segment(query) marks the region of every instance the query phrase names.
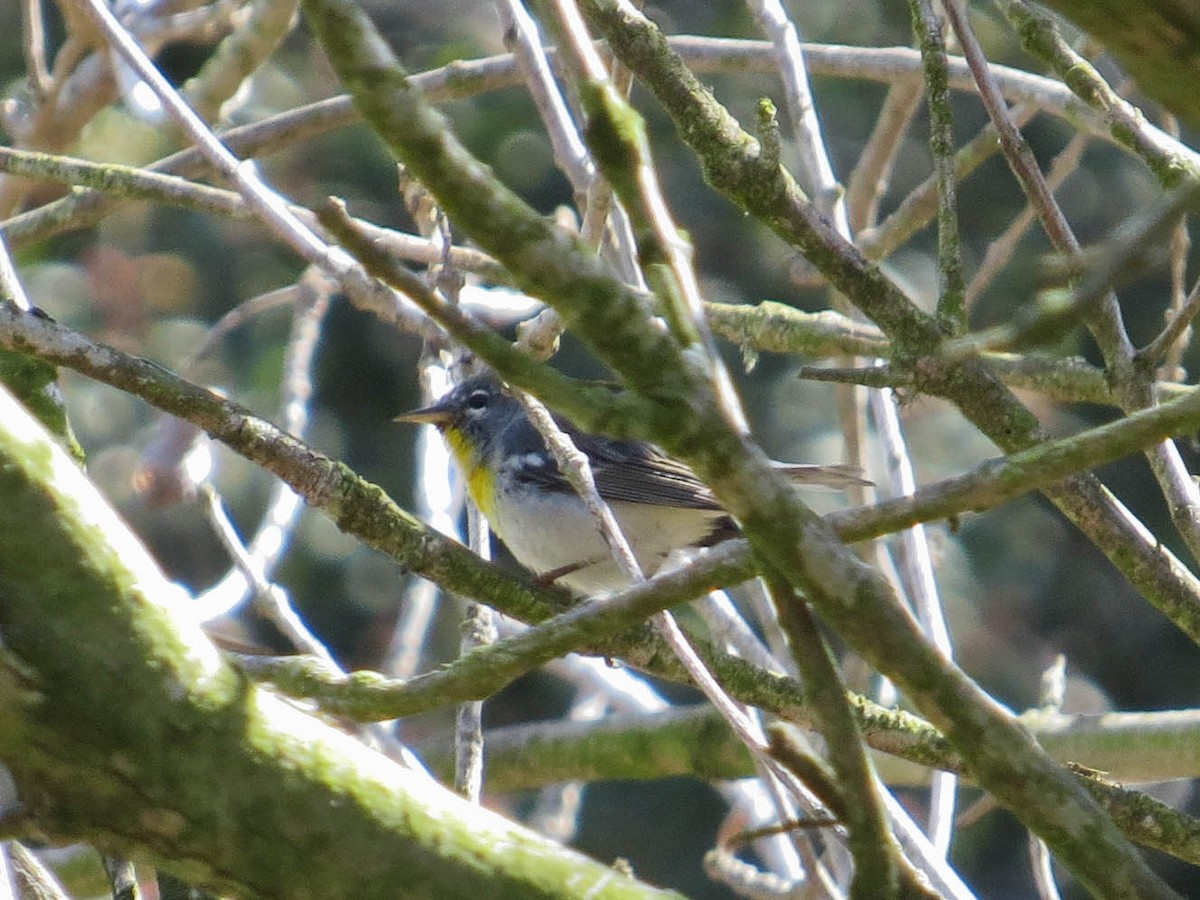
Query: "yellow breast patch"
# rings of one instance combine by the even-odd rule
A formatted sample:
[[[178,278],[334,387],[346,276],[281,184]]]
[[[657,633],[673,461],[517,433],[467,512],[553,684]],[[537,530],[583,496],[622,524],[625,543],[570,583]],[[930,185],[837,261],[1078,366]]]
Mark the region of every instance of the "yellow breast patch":
[[[446,428],[445,437],[452,452],[465,477],[468,493],[482,513],[490,520],[495,521],[495,475],[486,468],[467,441],[463,432],[459,428]]]

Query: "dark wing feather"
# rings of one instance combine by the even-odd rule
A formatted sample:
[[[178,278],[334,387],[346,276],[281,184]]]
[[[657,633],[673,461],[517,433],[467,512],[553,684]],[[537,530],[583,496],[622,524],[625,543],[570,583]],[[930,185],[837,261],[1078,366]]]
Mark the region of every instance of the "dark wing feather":
[[[625,501],[684,508],[711,510],[722,509],[710,490],[687,466],[663,454],[651,445],[642,442],[624,441],[601,442],[583,436],[581,449],[591,458],[598,491],[606,501]]]
[[[559,419],[559,424],[591,462],[597,489],[606,502],[628,502],[708,510],[722,509],[711,492],[685,465],[664,455],[651,445],[638,441],[604,439],[582,433],[568,423]],[[519,480],[551,490],[569,492],[573,490],[549,455],[540,437],[527,420],[516,426],[521,431],[512,444],[527,452],[518,453],[513,474]],[[546,465],[529,464],[528,457],[546,455]]]
[[[722,509],[709,488],[684,464],[666,456],[650,444],[639,441],[603,439],[583,433],[559,418],[558,423],[590,460],[597,489],[606,502],[628,502],[706,510]],[[522,464],[514,474],[518,479],[555,491],[574,492],[549,455],[540,436],[528,421],[524,419],[519,426],[521,433],[518,446],[533,452],[546,454],[548,464],[539,466]],[[857,467],[843,465],[776,464],[795,484],[843,488],[852,485],[872,485]]]

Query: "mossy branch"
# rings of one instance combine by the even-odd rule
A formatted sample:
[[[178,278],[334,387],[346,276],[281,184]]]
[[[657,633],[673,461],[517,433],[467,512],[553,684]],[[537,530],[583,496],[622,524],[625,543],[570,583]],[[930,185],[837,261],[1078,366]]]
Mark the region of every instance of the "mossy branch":
[[[0,625],[5,637],[0,663],[0,751],[40,832],[61,841],[84,840],[111,854],[147,858],[193,883],[243,897],[391,898],[397,895],[451,897],[676,897],[659,891],[481,809],[251,684],[223,662],[191,618],[182,591],[165,578],[151,557],[47,432],[6,391],[0,390],[0,487],[6,502],[0,521]]]
[[[1091,888],[1103,892],[1171,896],[1087,793],[1060,769],[973,684],[928,645],[882,579],[862,566],[812,513],[801,506],[788,485],[753,446],[732,432],[708,386],[684,363],[678,345],[646,325],[644,309],[587,261],[582,248],[562,239],[497,183],[447,134],[444,123],[409,85],[402,69],[359,9],[341,0],[307,0],[305,14],[365,117],[464,230],[509,267],[522,287],[554,305],[572,329],[646,399],[661,406],[662,421],[647,423],[648,435],[693,466],[742,525],[755,550],[793,584],[801,587],[826,620],[876,666],[896,680],[958,747],[981,782],[1028,823]],[[780,170],[764,173],[756,166],[757,144],[737,141],[734,165],[717,166],[702,152],[709,178],[730,180],[764,204],[769,224],[794,226],[800,245],[839,288],[871,298],[879,323],[904,352],[933,348],[938,331],[815,214]],[[705,136],[711,149],[728,148],[738,129],[712,105],[702,109],[706,122],[683,116],[683,128]],[[644,29],[639,35],[661,45],[649,54],[668,67],[678,65],[658,35]],[[684,88],[692,96],[707,95],[693,82]],[[1008,394],[993,381],[999,400]]]
[[[621,59],[643,79],[675,121],[681,135],[698,156],[708,178],[722,193],[770,226],[782,239],[802,250],[827,278],[884,331],[893,342],[892,362],[902,364],[914,356],[922,358],[917,388],[952,401],[964,416],[1008,454],[1027,449],[1046,439],[1036,420],[981,360],[971,358],[954,361],[937,357],[944,336],[936,324],[815,215],[784,172],[763,172],[756,144],[684,66],[659,31],[645,19],[628,15],[608,0],[584,0],[588,14]],[[1194,622],[1200,609],[1200,581],[1175,556],[1151,539],[1093,476],[1080,475],[1047,489],[1047,495],[1079,526],[1148,601],[1174,621]]]
[[[678,707],[658,714],[609,715],[602,723],[554,722],[514,726],[488,731],[489,783],[500,792],[530,790],[566,781],[644,780],[688,776],[715,779],[749,777],[755,773],[750,755],[710,706]],[[1041,744],[1057,759],[1070,764],[1083,784],[1132,840],[1200,866],[1200,821],[1138,791],[1119,787],[1113,781],[1138,782],[1193,777],[1200,769],[1193,750],[1200,738],[1200,711],[1185,710],[1156,713],[1108,713],[1092,715],[1039,714],[1023,717]],[[923,758],[925,765],[915,765],[897,756],[875,754],[874,763],[882,778],[890,785],[920,787],[929,783],[929,766],[963,774],[961,759],[941,740],[920,741],[920,727],[911,729],[908,759]],[[442,775],[453,772],[453,749],[446,741],[418,745],[423,760]],[[894,722],[882,714],[857,717],[866,736],[883,729],[894,736],[903,733],[905,715],[896,712]],[[790,727],[776,724],[773,731]]]

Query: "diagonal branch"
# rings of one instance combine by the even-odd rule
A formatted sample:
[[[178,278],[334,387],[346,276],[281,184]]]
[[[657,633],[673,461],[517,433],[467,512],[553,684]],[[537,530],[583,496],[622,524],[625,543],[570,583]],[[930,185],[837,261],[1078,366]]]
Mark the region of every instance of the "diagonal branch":
[[[462,228],[509,267],[523,287],[556,306],[569,326],[606,362],[662,414],[646,424],[648,435],[689,463],[712,487],[724,506],[740,521],[754,548],[790,582],[801,587],[821,613],[856,649],[910,693],[918,707],[955,742],[982,783],[1027,822],[1094,890],[1170,897],[1170,892],[1137,855],[1091,797],[1039,750],[1033,740],[957,669],[931,648],[881,578],[860,564],[811,511],[799,505],[792,490],[758,450],[731,430],[710,387],[681,356],[679,345],[649,327],[644,310],[600,272],[578,244],[556,235],[539,216],[494,181],[447,131],[446,124],[409,85],[405,73],[363,14],[344,0],[309,0],[304,6],[308,20],[363,113],[401,160],[423,181]],[[791,202],[775,203],[767,221],[778,228],[779,216],[805,225],[808,244],[835,283],[849,281],[858,293],[883,283],[844,242],[800,199],[777,168],[756,189],[769,195],[778,184]],[[902,345],[929,342],[937,330],[924,329],[906,304],[884,312],[902,334],[892,336]],[[594,23],[617,9],[588,3]],[[601,27],[611,35],[616,20],[608,18]],[[706,125],[690,120],[685,127],[701,132]],[[707,175],[720,177],[721,167],[709,164]],[[1009,395],[993,380],[998,400]],[[1013,760],[1020,760],[1020,778],[1014,778]],[[742,175],[759,175],[751,164]]]
[[[66,453],[5,390],[0,392],[0,488],[7,504],[0,522],[0,560],[5,586],[0,618],[6,641],[0,664],[0,750],[43,834],[62,841],[86,839],[109,853],[144,857],[187,879],[236,896],[307,896],[318,883],[323,897],[368,900],[425,894],[448,898],[481,897],[501,889],[522,897],[678,897],[639,882],[452,795],[420,772],[397,765],[344,733],[247,682],[225,663],[188,615],[186,600]]]

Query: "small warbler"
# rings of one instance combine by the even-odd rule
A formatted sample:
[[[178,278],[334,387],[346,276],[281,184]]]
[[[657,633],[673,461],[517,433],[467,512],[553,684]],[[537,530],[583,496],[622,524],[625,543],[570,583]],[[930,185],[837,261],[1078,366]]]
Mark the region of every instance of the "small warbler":
[[[466,379],[436,403],[397,417],[396,421],[433,424],[440,430],[464,474],[469,494],[516,559],[546,582],[560,584],[579,594],[589,595],[625,587],[628,582],[611,555],[594,518],[559,469],[555,458],[518,401],[491,372]],[[599,495],[609,505],[646,575],[654,574],[674,550],[705,547],[737,535],[737,528],[708,488],[685,466],[648,443],[586,434],[557,416],[558,424],[588,458]],[[798,483],[840,488],[855,484],[870,484],[851,466],[785,465],[781,468]]]

